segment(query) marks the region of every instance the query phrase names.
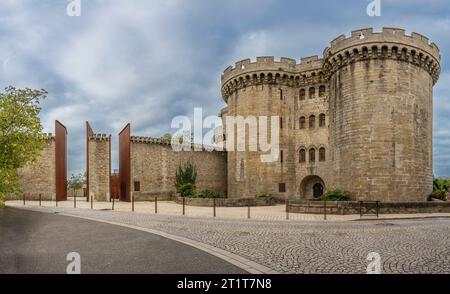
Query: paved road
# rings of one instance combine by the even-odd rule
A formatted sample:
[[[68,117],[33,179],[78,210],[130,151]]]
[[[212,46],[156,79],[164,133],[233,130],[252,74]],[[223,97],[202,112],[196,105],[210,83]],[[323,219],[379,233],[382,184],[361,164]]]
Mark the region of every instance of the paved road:
[[[53,214],[19,210],[10,208],[0,209],[0,274],[9,273],[65,273],[69,262],[65,260],[69,252],[78,252],[81,256],[81,273],[175,273],[188,274],[205,273],[222,274],[245,273],[244,271],[216,257],[194,248],[159,236],[122,227]]]

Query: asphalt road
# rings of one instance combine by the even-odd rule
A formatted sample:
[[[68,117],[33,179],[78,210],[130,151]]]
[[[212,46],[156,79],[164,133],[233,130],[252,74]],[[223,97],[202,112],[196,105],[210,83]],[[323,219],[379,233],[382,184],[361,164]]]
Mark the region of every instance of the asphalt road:
[[[0,210],[0,274],[31,273],[65,274],[68,265],[67,256],[70,252],[76,252],[80,254],[81,260],[81,273],[108,273],[121,274],[144,273],[155,274],[160,273],[183,274],[238,274],[246,272],[216,257],[189,246],[152,234],[122,227],[53,214],[43,213],[6,208]]]

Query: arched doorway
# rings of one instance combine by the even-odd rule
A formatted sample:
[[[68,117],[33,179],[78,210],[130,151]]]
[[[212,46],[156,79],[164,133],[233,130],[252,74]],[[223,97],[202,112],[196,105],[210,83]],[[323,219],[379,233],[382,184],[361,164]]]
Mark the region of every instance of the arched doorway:
[[[305,177],[301,182],[300,187],[300,197],[303,198],[309,199],[321,197],[324,193],[325,187],[325,183],[319,176],[313,175]]]
[[[320,183],[316,183],[315,185],[314,183],[313,190],[313,197],[316,198],[321,197],[323,194],[323,185]]]

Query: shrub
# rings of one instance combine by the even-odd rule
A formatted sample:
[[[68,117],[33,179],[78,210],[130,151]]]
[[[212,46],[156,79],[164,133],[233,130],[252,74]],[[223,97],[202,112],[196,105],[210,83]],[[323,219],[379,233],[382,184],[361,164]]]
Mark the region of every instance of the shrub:
[[[265,192],[259,192],[256,194],[256,198],[267,198],[271,196],[267,193]]]
[[[213,191],[208,190],[204,190],[199,193],[196,194],[195,197],[200,198],[205,198],[209,199],[216,198],[223,198],[223,197],[220,193]]]
[[[447,199],[447,192],[444,190],[435,190],[437,191],[433,191],[430,195],[429,198],[430,202],[432,199],[436,199],[444,201],[448,200]]]
[[[194,197],[195,193],[195,189],[196,189],[195,185],[191,183],[186,183],[179,187],[178,192],[179,194],[180,192],[181,197]]]
[[[448,179],[439,178],[435,178],[433,181],[433,191],[443,191],[450,190],[450,180]]]
[[[329,191],[319,198],[319,200],[324,201],[351,201],[352,198],[349,192],[336,189],[337,190],[333,190]]]
[[[190,196],[194,196],[196,187],[195,185],[196,181],[197,173],[195,168],[193,164],[188,162],[183,165],[179,166],[176,172],[175,185],[177,192],[183,197]]]
[[[5,204],[4,201],[4,194],[0,192],[0,208],[3,208]]]

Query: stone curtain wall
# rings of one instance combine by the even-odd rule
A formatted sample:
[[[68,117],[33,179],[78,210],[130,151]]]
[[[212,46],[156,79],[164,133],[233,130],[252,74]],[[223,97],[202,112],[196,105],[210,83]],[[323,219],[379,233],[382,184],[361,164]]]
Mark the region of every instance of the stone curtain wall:
[[[208,189],[217,192],[224,196],[227,196],[226,185],[227,180],[226,155],[224,152],[209,152],[205,151],[197,152],[192,151],[188,152],[177,152],[173,151],[170,145],[155,139],[138,137],[132,137],[131,142],[131,189],[136,200],[152,200],[156,195],[160,199],[167,199],[172,197],[176,194],[175,183],[175,178],[176,170],[180,164],[190,161],[195,165],[197,172],[197,191]],[[135,191],[135,182],[139,182],[140,192]]]
[[[39,194],[41,194],[43,200],[55,200],[56,191],[55,172],[55,140],[52,134],[48,134],[46,143],[40,157],[38,158],[36,162],[29,164],[25,167],[18,170],[21,193],[28,199],[39,199]]]
[[[93,134],[89,139],[89,182],[90,194],[93,195],[95,200],[100,201],[108,201],[110,196],[110,145],[111,137],[104,134]]]

